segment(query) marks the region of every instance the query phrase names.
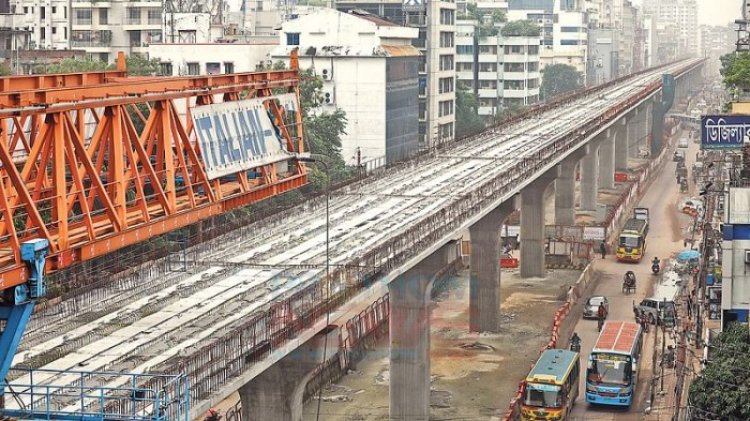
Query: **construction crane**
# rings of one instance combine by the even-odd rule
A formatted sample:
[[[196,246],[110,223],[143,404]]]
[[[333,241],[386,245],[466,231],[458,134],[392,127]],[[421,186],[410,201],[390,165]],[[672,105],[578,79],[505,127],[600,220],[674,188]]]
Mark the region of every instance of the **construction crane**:
[[[13,360],[36,303],[46,295],[45,275],[76,264],[301,186],[308,182],[305,167],[297,160],[303,151],[297,52],[292,53],[290,70],[171,78],[128,78],[124,54],[119,54],[116,71],[44,75],[0,77],[0,283],[0,319],[5,322],[0,335],[0,387],[6,391]],[[127,419],[187,420],[187,388],[185,377],[127,374],[121,389],[84,388],[84,380],[103,374],[81,372],[79,403],[64,387],[34,390],[33,375],[69,377],[78,373],[15,373],[23,386],[12,389],[19,409],[0,409],[3,415],[27,419],[110,419],[114,410],[127,410]],[[78,408],[73,415],[58,409],[65,406]],[[222,116],[226,109],[249,110]],[[259,160],[271,150],[277,158]],[[108,379],[121,373],[107,373]]]

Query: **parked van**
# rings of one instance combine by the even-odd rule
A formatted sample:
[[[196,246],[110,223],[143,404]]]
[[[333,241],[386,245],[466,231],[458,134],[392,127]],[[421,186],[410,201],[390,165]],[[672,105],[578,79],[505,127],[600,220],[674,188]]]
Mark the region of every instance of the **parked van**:
[[[688,140],[688,139],[683,137],[678,140],[678,148],[688,148],[689,145]]]

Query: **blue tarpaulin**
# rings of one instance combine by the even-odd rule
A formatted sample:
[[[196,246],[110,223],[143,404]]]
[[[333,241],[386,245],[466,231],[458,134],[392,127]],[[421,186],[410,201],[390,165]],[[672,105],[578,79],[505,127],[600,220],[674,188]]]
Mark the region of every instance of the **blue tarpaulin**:
[[[677,255],[677,259],[680,261],[684,262],[700,258],[700,253],[696,250],[683,250]]]

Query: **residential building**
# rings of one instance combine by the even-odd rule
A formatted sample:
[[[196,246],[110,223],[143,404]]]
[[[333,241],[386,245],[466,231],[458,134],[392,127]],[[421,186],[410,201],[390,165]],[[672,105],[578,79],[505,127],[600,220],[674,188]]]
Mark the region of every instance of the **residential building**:
[[[350,165],[374,160],[384,164],[408,158],[418,150],[419,77],[420,51],[411,44],[418,37],[419,29],[401,26],[366,12],[343,13],[332,9],[323,9],[315,13],[285,22],[282,26],[279,46],[272,53],[272,60],[287,60],[292,49],[298,48],[301,68],[310,68],[324,80],[322,112],[340,108],[346,113],[347,121],[346,133],[342,137],[342,157]],[[453,68],[453,37],[444,43],[451,43],[449,59],[438,59],[441,66]],[[441,91],[453,93],[453,77],[446,79],[447,86],[440,86]],[[441,111],[441,115],[453,115],[453,101]]]
[[[20,49],[27,49],[30,41],[30,31],[23,30],[17,23],[21,16],[16,12],[15,7],[11,7],[9,0],[0,0],[0,63],[4,64],[12,73],[19,73],[16,68],[17,56],[16,51]]]
[[[34,73],[47,72],[46,68],[51,65],[55,65],[67,59],[82,60],[88,56],[85,50],[38,50],[21,49],[10,52],[12,56],[9,60],[11,70],[13,74],[29,74]]]
[[[747,323],[750,310],[750,274],[747,269],[750,264],[750,220],[750,188],[744,187],[730,187],[725,199],[722,252],[722,262],[721,279],[722,289],[721,294],[722,326],[726,326],[729,322],[736,321]]]
[[[625,0],[621,3],[622,7],[620,40],[619,47],[619,74],[626,75],[636,71],[634,64],[636,54],[635,50],[636,46],[637,18],[637,10],[629,0]]]
[[[529,105],[538,101],[541,81],[539,67],[540,37],[518,36],[502,36],[499,32],[495,34],[485,34],[481,31],[479,22],[472,20],[458,20],[457,25],[457,52],[456,57],[457,73],[457,82],[460,88],[470,90],[476,94],[479,102],[479,115],[491,118],[507,108]]]
[[[427,3],[422,0],[407,2],[400,0],[343,0],[335,2],[337,10],[347,12],[357,10],[365,11],[400,25],[417,28],[419,36],[412,43],[422,54],[419,70],[419,139],[420,147],[427,148],[453,139],[455,128],[455,92],[451,80],[455,80],[455,22],[456,4],[451,0],[439,0]]]
[[[720,62],[719,58],[723,55],[735,49],[736,35],[734,29],[730,26],[715,26],[701,25],[700,30],[700,36],[699,49],[703,57],[709,58],[704,64],[706,67],[706,74],[719,74]]]
[[[698,28],[698,19],[697,15],[698,11],[696,0],[657,0],[655,15],[658,27],[664,29],[664,38],[659,37],[658,41],[669,44],[665,51],[671,51],[671,44],[674,43],[676,50],[676,56],[690,55],[695,56],[700,56],[698,40],[699,39]],[[675,32],[665,32],[675,29]]]
[[[121,0],[100,1],[78,0],[72,2],[70,47],[84,49],[94,58],[105,61],[113,62],[119,51],[123,51],[127,54],[139,53],[144,54],[148,53],[148,44],[165,42],[162,36],[163,30],[163,6],[161,0],[141,0],[136,2]]]
[[[66,0],[51,0],[41,3],[31,0],[9,0],[10,11],[14,13],[14,29],[28,32],[28,47],[34,49],[62,49],[69,48],[69,38],[71,34],[70,9],[70,2]]]
[[[208,74],[225,74],[257,71],[258,67],[272,65],[271,53],[278,45],[278,37],[273,44],[216,43],[204,44],[189,44],[185,43],[171,44],[149,44],[148,49],[148,57],[160,60],[163,75],[176,76]]]
[[[644,68],[653,67],[657,63],[655,54],[656,42],[655,35],[656,37],[656,31],[655,18],[651,15],[646,15],[645,11],[642,20],[643,24],[642,29],[642,34],[644,57]]]

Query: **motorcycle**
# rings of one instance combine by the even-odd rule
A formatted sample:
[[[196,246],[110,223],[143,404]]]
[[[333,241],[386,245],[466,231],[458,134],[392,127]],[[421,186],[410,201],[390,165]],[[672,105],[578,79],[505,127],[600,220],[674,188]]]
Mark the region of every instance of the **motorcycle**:
[[[581,352],[581,346],[580,342],[571,342],[570,347],[570,351],[576,352],[579,353]]]
[[[655,262],[651,264],[653,265],[652,266],[651,269],[654,275],[658,274],[660,271],[660,264]]]

